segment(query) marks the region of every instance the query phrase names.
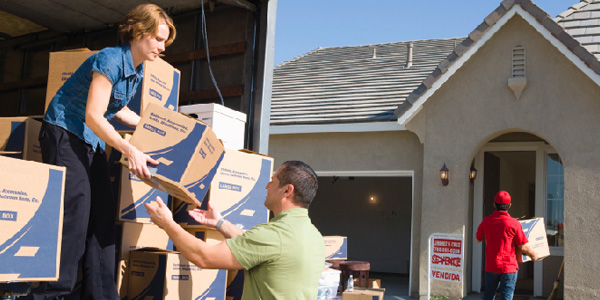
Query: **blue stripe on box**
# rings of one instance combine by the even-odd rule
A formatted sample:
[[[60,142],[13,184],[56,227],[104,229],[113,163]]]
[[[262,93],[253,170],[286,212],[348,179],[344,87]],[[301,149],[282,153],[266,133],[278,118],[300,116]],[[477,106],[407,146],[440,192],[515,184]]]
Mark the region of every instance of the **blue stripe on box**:
[[[243,291],[244,279],[244,271],[242,270],[237,270],[237,272],[234,278],[231,282],[227,287],[226,296],[232,298],[232,300],[241,300],[242,295]]]
[[[228,221],[234,224],[243,224],[245,229],[249,229],[259,224],[265,223],[268,218],[267,210],[264,204],[267,194],[266,185],[270,182],[272,161],[266,159],[262,159],[259,177],[254,185],[247,195],[235,205],[221,213]],[[254,210],[255,212],[253,216],[242,215],[243,210]]]
[[[155,275],[147,286],[137,295],[127,295],[133,300],[143,300],[147,298],[150,299],[162,299],[164,294],[164,286],[166,270],[167,260],[167,255],[157,255],[157,265]]]
[[[226,276],[227,272],[225,270],[219,269],[216,277],[207,290],[200,295],[193,299],[197,300],[214,299],[225,299],[226,281]]]
[[[261,163],[261,168],[259,177],[250,192],[237,203],[225,211],[221,212],[222,216],[233,224],[238,224],[243,225],[243,229],[249,229],[257,225],[262,224],[268,221],[268,214],[264,202],[266,198],[267,191],[265,187],[270,181],[272,161],[264,158]],[[188,213],[188,206],[193,205],[183,201],[180,201],[177,206],[173,208],[173,212],[174,218],[177,223],[184,223],[190,226],[195,225],[201,225],[192,218]],[[203,199],[200,209],[207,210],[207,199],[206,194],[201,198],[197,199]],[[241,215],[246,209],[255,211],[254,215]]]
[[[339,249],[337,250],[333,253],[326,257],[326,259],[342,258],[346,258],[347,256],[347,238],[344,238],[343,242]]]
[[[173,73],[173,83],[171,91],[167,100],[165,104],[164,103],[164,107],[169,108],[167,107],[172,106],[176,109],[178,106],[178,92],[180,84],[179,81],[180,74],[174,70]]]
[[[169,165],[159,164],[156,168],[156,175],[161,175],[173,181],[180,182],[184,172],[186,169],[191,158],[194,154],[197,144],[201,139],[206,128],[206,125],[196,123],[194,127],[187,137],[178,143],[162,149],[149,152],[146,153],[156,160],[163,158],[171,162]]]
[[[4,151],[14,152],[18,152],[20,153],[9,154],[5,154],[5,156],[22,159],[24,154],[24,143],[26,131],[26,121],[11,121],[11,125],[10,134],[5,146]]]
[[[528,240],[530,239],[530,234],[533,229],[538,223],[542,219],[531,219],[533,220],[522,221],[520,222],[522,226],[523,231]],[[522,255],[522,260],[524,261],[528,259],[527,255],[523,254]]]
[[[217,172],[218,168],[222,161],[225,155],[225,152],[222,152],[219,158],[216,163],[211,169],[208,173],[198,180],[184,186],[187,190],[189,192],[194,194],[196,199],[204,199],[204,198],[208,192],[208,189],[211,183]]]
[[[144,218],[149,219],[150,217],[144,205],[146,203],[150,203],[156,200],[157,196],[164,200],[163,201],[167,200],[167,206],[171,200],[169,194],[157,189],[151,188],[148,192],[138,199],[133,203],[129,205],[125,208],[120,211],[121,218],[125,220],[135,220],[139,218]]]

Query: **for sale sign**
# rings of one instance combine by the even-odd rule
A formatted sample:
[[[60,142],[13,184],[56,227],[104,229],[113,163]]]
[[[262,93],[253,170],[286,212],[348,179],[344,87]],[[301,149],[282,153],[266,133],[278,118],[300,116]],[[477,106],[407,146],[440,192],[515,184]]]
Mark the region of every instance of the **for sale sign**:
[[[430,255],[430,278],[438,280],[457,282],[462,282],[463,258],[463,242],[462,235],[454,237],[448,234],[447,235],[439,234],[440,236],[432,235],[430,242],[431,242]]]
[[[431,273],[431,278],[444,281],[459,282],[461,282],[462,273],[460,272],[448,271],[432,270]]]
[[[462,270],[462,239],[437,238],[433,238],[433,253],[431,259],[432,267],[435,268],[441,267],[445,268],[458,270]]]

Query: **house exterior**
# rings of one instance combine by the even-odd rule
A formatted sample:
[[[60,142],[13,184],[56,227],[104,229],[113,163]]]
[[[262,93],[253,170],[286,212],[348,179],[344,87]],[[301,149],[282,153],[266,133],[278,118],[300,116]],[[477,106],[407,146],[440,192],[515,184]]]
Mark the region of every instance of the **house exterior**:
[[[544,217],[551,255],[541,261],[521,264],[517,286],[518,293],[542,297],[549,296],[564,258],[564,271],[559,294],[566,299],[594,299],[600,296],[600,277],[596,275],[600,262],[594,255],[600,247],[596,234],[599,230],[600,162],[598,158],[600,123],[600,63],[595,55],[599,53],[598,2],[582,1],[554,19],[529,0],[505,0],[472,32],[449,50],[439,45],[454,40],[413,41],[411,62],[410,43],[390,51],[394,44],[319,49],[278,66],[274,74],[269,150],[277,164],[289,159],[305,160],[315,169],[325,190],[324,195],[320,191],[309,213],[317,225],[326,235],[343,232],[348,227],[362,228],[362,241],[348,240],[348,259],[372,260],[373,271],[408,273],[410,294],[425,299],[428,291],[428,238],[432,233],[464,234],[462,279],[458,282],[431,280],[431,295],[447,295],[454,300],[482,290],[484,246],[475,240],[475,232],[483,217],[491,213],[491,199],[498,190],[507,190],[513,197],[512,217]],[[374,186],[382,190],[400,188],[399,192],[385,194],[399,196],[362,207],[360,190],[342,194],[345,189],[361,187],[366,190]],[[409,260],[405,268],[400,264],[390,271],[386,266],[394,266],[396,257],[382,262],[376,245],[399,237],[404,241],[389,251]],[[445,165],[449,171],[447,186],[440,179],[440,169]],[[421,65],[419,55],[424,53],[436,67]],[[367,181],[370,177],[386,182],[385,187]],[[435,60],[432,48],[439,50],[445,58]],[[470,181],[469,174],[472,167],[478,170],[477,177]],[[381,224],[397,227],[391,232],[383,232]],[[352,182],[339,189],[334,187],[341,181]],[[392,203],[401,202],[406,205],[390,208]],[[399,215],[399,223],[390,224]],[[377,218],[367,217],[372,211]],[[409,218],[402,214],[409,209]]]

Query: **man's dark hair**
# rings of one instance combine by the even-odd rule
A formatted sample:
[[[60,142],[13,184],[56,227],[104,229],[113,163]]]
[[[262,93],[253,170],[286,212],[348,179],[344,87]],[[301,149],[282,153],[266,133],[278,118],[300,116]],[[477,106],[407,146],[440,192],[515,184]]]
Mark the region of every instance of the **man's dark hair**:
[[[499,211],[507,211],[509,209],[510,203],[506,204],[501,204],[494,202],[495,209]]]
[[[294,186],[294,204],[298,205],[305,208],[308,208],[315,196],[318,188],[318,183],[317,176],[313,169],[302,161],[285,161],[282,165],[278,178],[281,187],[287,184],[290,184]]]

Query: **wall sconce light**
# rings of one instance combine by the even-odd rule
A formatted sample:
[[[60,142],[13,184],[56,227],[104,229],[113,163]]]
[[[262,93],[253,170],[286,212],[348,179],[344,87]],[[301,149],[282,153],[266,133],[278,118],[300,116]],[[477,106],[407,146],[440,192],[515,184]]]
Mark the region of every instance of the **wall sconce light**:
[[[449,170],[444,163],[443,167],[440,170],[441,181],[443,185],[443,186],[447,186],[449,182]]]
[[[374,196],[370,196],[369,198],[369,202],[372,203],[376,203],[377,201],[376,197]]]
[[[477,176],[477,169],[472,165],[471,165],[469,174],[469,178],[472,183],[476,178]]]

